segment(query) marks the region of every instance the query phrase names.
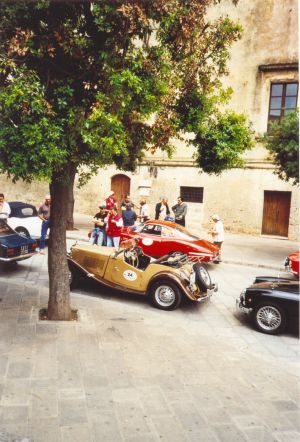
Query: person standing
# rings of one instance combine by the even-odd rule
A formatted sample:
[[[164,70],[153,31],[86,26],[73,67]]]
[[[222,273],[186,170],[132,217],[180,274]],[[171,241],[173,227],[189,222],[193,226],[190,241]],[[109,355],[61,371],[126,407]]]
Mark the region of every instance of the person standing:
[[[106,231],[107,237],[107,246],[112,247],[119,247],[120,240],[121,230],[123,226],[123,222],[122,218],[119,214],[118,216],[117,207],[113,207],[108,214],[107,219],[107,227]]]
[[[142,224],[150,219],[149,213],[149,207],[147,203],[146,204],[146,199],[142,198],[140,202],[140,213],[138,216],[138,217]]]
[[[94,228],[91,234],[90,243],[90,244],[95,245],[95,244],[99,246],[106,246],[107,239],[106,230],[106,223],[107,225],[106,219],[107,215],[105,210],[107,206],[103,205],[99,205],[100,212],[96,213],[93,219],[94,224]]]
[[[106,210],[107,212],[111,210],[113,208],[117,208],[117,201],[115,197],[114,196],[114,191],[110,191],[108,194],[107,198],[105,200]]]
[[[208,232],[212,235],[213,239],[213,243],[219,248],[219,254],[218,259],[213,262],[217,263],[221,262],[221,251],[222,245],[224,241],[224,227],[219,215],[215,214],[210,218],[212,219],[214,223],[214,227]]]
[[[0,219],[1,219],[6,221],[9,216],[11,212],[10,206],[9,205],[5,200],[4,194],[2,193],[0,193]]]
[[[181,196],[180,195],[177,199],[177,205],[176,203],[173,207],[172,205],[172,211],[174,212],[175,218],[175,223],[185,226],[185,219],[187,212],[187,204],[183,202],[183,200]]]
[[[133,211],[135,205],[134,204],[131,200],[130,195],[126,194],[124,200],[121,204],[121,208],[122,212],[125,211],[128,206],[130,206]]]
[[[168,204],[168,199],[166,198],[161,198],[160,202],[156,204],[155,211],[155,218],[156,220],[160,219],[163,220],[168,216],[170,215],[170,212]]]
[[[44,203],[41,205],[38,211],[38,215],[39,217],[42,221],[41,231],[41,235],[39,247],[39,253],[41,254],[45,254],[45,242],[47,234],[47,232],[50,227],[50,215],[51,199],[50,195],[46,195]]]
[[[124,227],[134,226],[135,222],[137,219],[137,215],[135,211],[131,209],[133,208],[132,207],[129,203],[123,211],[122,209],[122,216]]]

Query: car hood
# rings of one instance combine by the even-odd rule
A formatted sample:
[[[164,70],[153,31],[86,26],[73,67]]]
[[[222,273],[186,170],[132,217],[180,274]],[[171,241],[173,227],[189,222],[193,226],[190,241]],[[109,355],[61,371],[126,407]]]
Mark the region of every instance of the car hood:
[[[246,291],[251,290],[255,291],[260,290],[281,290],[287,292],[287,291],[294,292],[299,292],[299,282],[297,281],[281,282],[276,282],[272,281],[274,282],[269,282],[257,283],[250,286]]]
[[[200,240],[190,241],[186,241],[187,244],[191,244],[195,245],[201,249],[208,251],[214,254],[214,253],[218,252],[219,248],[215,245],[209,241],[198,239]]]

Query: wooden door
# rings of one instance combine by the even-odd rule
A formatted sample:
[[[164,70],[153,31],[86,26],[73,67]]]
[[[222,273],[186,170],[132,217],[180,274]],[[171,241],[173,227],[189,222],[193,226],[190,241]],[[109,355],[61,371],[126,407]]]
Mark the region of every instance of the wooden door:
[[[120,210],[122,200],[123,201],[124,201],[125,195],[129,194],[130,196],[130,178],[125,175],[121,174],[120,174],[113,176],[111,179],[111,187],[112,191],[114,191],[116,199],[117,199],[118,203],[118,209]]]
[[[271,191],[264,191],[264,206],[263,213],[262,230],[262,234],[280,236],[287,237],[288,235],[289,222],[290,212],[291,196],[291,192]]]

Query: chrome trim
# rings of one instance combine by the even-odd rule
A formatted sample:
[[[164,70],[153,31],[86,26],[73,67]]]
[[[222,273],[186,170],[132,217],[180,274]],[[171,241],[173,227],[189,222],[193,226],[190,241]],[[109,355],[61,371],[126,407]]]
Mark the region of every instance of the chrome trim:
[[[236,309],[243,312],[243,313],[247,314],[252,312],[252,308],[248,308],[243,305],[242,302],[240,298],[237,298],[236,301]]]
[[[26,254],[17,256],[9,258],[6,258],[0,257],[0,261],[3,262],[8,262],[19,261],[27,259],[39,253],[37,251]]]

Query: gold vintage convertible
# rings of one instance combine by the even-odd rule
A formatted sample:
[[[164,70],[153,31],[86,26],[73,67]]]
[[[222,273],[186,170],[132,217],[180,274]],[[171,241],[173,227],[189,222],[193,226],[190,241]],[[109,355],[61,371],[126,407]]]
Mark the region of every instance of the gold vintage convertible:
[[[210,276],[206,268],[188,258],[186,254],[174,252],[157,259],[145,255],[140,247],[133,246],[123,249],[116,250],[112,247],[106,247],[76,244],[71,249],[68,259],[70,280],[70,288],[75,288],[81,278],[86,277],[91,278],[111,288],[126,292],[148,296],[155,307],[164,310],[174,310],[180,305],[183,295],[191,300],[201,302],[207,300],[217,288],[216,284],[212,284]]]

